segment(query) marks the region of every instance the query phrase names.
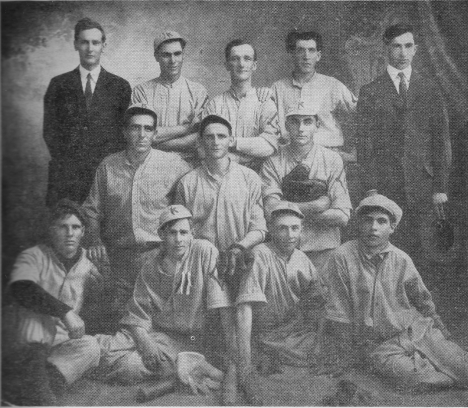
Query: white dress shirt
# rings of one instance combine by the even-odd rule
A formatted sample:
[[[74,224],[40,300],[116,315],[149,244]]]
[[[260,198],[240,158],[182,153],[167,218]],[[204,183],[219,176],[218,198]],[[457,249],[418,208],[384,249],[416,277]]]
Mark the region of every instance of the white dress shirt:
[[[98,78],[101,71],[101,66],[99,65],[91,71],[90,71],[86,69],[80,65],[79,68],[82,86],[83,92],[85,92],[88,74],[91,74],[91,89],[93,93],[95,89]]]
[[[409,88],[412,69],[411,65],[406,68],[402,70],[398,70],[398,69],[390,65],[387,66],[387,71],[391,78],[395,86],[398,93],[399,93],[399,91],[400,77],[398,76],[400,72],[403,72],[405,79],[407,87],[407,89]]]

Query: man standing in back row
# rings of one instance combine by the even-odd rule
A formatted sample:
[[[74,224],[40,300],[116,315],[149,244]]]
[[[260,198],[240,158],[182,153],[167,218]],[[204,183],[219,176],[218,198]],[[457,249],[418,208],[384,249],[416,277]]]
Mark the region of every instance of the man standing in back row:
[[[402,206],[406,216],[395,236],[395,243],[411,255],[429,286],[433,283],[427,273],[430,268],[427,263],[431,258],[431,250],[428,243],[432,219],[443,211],[444,204],[448,201],[447,188],[451,155],[448,117],[440,91],[433,82],[412,69],[412,61],[417,50],[412,27],[406,24],[397,24],[388,28],[383,36],[389,64],[385,72],[371,83],[361,88],[358,106],[358,138],[359,142],[358,159],[365,170],[367,189],[379,189],[382,193]]]
[[[322,146],[331,148],[339,153],[345,162],[350,161],[355,161],[355,153],[348,153],[343,149],[343,145],[350,145],[349,141],[344,138],[341,123],[342,119],[346,119],[355,112],[357,99],[345,85],[335,78],[321,74],[316,71],[316,65],[322,57],[322,36],[315,31],[305,32],[292,31],[286,38],[286,44],[287,52],[291,54],[294,65],[292,76],[280,80],[274,83],[272,88],[274,100],[277,106],[279,122],[281,127],[281,133],[284,138],[289,137],[285,125],[286,115],[291,109],[296,107],[302,102],[317,111],[321,125],[314,136],[314,142]]]
[[[146,104],[154,110],[158,117],[158,133],[152,145],[160,150],[181,152],[185,158],[194,157],[197,134],[201,113],[208,99],[206,89],[200,84],[189,80],[181,76],[181,72],[185,55],[186,40],[178,33],[174,31],[165,31],[154,40],[154,56],[160,67],[160,76],[136,86],[132,93],[132,103],[139,103]]]
[[[106,36],[101,24],[85,17],[76,23],[74,46],[79,55],[80,65],[74,70],[53,78],[49,85],[44,98],[44,119],[43,136],[50,153],[47,205],[51,208],[59,199],[66,198],[82,203],[85,199],[90,189],[95,171],[101,161],[108,155],[122,150],[126,145],[121,133],[123,115],[130,102],[131,87],[127,81],[106,71],[101,65],[100,60],[106,46]]]

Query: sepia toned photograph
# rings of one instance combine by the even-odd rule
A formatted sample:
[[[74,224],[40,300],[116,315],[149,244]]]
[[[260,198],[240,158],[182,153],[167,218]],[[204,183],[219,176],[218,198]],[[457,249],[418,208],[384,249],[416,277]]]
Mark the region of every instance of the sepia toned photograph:
[[[317,1],[131,0],[127,1],[1,1],[2,245],[2,275],[1,406],[468,406],[468,8],[466,1]]]

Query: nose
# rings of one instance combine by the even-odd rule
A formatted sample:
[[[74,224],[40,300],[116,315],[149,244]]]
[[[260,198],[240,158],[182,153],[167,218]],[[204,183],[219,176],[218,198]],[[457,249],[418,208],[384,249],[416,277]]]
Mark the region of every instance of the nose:
[[[378,228],[378,223],[377,221],[373,221],[371,225],[371,227],[372,231],[376,231]]]
[[[175,236],[176,240],[176,244],[177,243],[179,244],[182,240],[182,235],[180,233],[176,233],[176,238]]]
[[[304,122],[301,121],[299,124],[299,131],[302,132],[305,130],[306,124],[305,126]]]
[[[69,237],[73,236],[73,230],[72,226],[68,226],[66,229],[66,236]]]

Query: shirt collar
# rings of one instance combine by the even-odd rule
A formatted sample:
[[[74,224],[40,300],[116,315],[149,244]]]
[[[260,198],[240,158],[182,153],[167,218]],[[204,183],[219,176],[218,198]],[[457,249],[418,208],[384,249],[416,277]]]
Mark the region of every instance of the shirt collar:
[[[399,80],[398,74],[402,71],[404,75],[407,82],[409,82],[411,77],[412,69],[411,65],[402,70],[400,70],[394,67],[389,64],[388,66],[387,64],[387,71],[390,76],[394,82],[397,78]]]
[[[101,71],[101,65],[98,65],[97,67],[90,71],[86,69],[80,65],[79,68],[81,78],[87,80],[87,76],[90,72],[92,80],[96,83],[97,83],[98,78]]]
[[[160,77],[157,78],[157,82],[164,86],[168,88],[172,88],[180,86],[181,83],[183,79],[182,75],[180,75],[178,79],[176,81],[172,82],[168,82],[163,79]]]
[[[385,258],[388,253],[393,252],[395,251],[395,247],[389,242],[387,246],[379,252],[377,254],[371,255],[365,252],[362,246],[360,245],[359,244],[359,249],[361,253],[367,260],[371,260],[377,256],[378,257],[382,260]]]
[[[234,99],[239,100],[242,98],[239,98],[237,94],[233,88],[231,86],[228,91]],[[250,96],[255,94],[256,96],[256,89],[257,88],[253,87],[252,88],[248,90],[246,94],[243,98],[246,97]]]
[[[309,151],[305,156],[303,156],[302,160],[297,160],[295,156],[293,155],[292,151],[291,144],[288,144],[286,148],[289,150],[289,154],[291,159],[295,162],[299,164],[305,162],[303,161],[312,162],[317,150],[317,143],[314,142],[311,149]]]
[[[297,87],[302,88],[305,83],[310,83],[316,79],[318,74],[316,70],[313,75],[309,81],[302,83],[298,81],[294,78],[294,72],[292,75],[291,73],[292,85]]]
[[[224,177],[230,172],[234,164],[230,157],[229,159],[229,165],[227,170],[225,174],[222,176],[221,177],[210,172],[210,171],[204,160],[202,163],[202,165],[208,176],[216,180],[222,179]]]

